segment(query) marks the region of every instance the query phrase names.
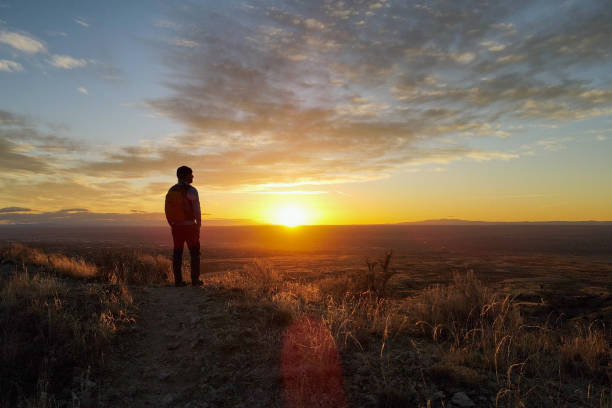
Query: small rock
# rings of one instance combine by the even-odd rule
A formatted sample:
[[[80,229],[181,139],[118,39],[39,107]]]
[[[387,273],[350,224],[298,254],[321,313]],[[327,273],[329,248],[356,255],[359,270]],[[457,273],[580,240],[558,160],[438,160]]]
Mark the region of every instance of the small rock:
[[[453,404],[461,408],[474,407],[475,405],[473,401],[468,396],[465,392],[458,392],[453,395],[453,396],[451,400]]]
[[[179,348],[179,343],[171,343],[167,345],[167,349],[170,350],[175,350]]]
[[[164,381],[168,379],[170,377],[170,373],[168,372],[162,372],[158,375],[158,379],[161,381]]]

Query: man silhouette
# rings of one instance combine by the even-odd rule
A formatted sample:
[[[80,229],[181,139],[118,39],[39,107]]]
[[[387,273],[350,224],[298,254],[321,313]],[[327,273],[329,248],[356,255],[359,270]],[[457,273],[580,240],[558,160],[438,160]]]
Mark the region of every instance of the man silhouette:
[[[165,198],[165,212],[167,220],[171,228],[173,240],[173,272],[176,286],[186,286],[182,279],[182,257],[184,244],[187,243],[191,260],[191,277],[192,285],[197,286],[203,283],[199,278],[200,272],[200,244],[199,240],[201,224],[201,213],[198,193],[196,189],[190,185],[193,181],[193,174],[192,169],[186,166],[181,166],[177,170],[178,183],[170,188]]]

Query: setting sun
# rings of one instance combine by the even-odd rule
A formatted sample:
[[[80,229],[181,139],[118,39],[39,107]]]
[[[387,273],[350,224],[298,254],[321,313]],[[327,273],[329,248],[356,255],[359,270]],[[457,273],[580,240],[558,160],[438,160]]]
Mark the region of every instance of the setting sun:
[[[280,209],[276,216],[276,223],[289,227],[293,227],[298,226],[304,224],[306,220],[306,216],[305,211],[301,208],[293,206],[294,207],[287,207]]]

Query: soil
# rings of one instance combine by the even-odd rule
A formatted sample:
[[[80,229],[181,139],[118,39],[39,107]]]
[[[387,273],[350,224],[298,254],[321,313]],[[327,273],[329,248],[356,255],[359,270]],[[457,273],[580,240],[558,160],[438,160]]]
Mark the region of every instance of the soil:
[[[99,385],[97,395],[92,395],[85,388],[79,397],[82,406],[179,407],[274,407],[282,405],[279,365],[282,325],[273,323],[274,317],[263,305],[246,307],[233,300],[232,293],[222,293],[210,288],[154,286],[132,289],[141,310],[135,326],[120,338],[109,359],[108,369]]]

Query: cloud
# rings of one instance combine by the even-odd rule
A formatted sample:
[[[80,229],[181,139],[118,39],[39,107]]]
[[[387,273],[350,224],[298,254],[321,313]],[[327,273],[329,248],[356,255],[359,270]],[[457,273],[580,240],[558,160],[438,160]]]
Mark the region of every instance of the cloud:
[[[51,36],[58,37],[56,36],[62,37],[66,37],[69,35],[65,32],[59,31],[47,31],[47,34]]]
[[[24,172],[51,175],[65,166],[73,153],[83,151],[84,147],[80,142],[58,135],[52,126],[45,126],[23,116],[17,115],[7,111],[0,110],[0,169],[6,177],[11,174],[20,174]]]
[[[71,69],[85,67],[88,62],[84,59],[76,59],[70,56],[66,55],[52,55],[51,57],[50,64],[58,68],[67,69]]]
[[[29,34],[6,31],[7,30],[0,30],[0,42],[8,45],[18,50],[27,54],[35,54],[40,53],[44,55],[49,55],[47,48],[43,43]],[[53,54],[48,61],[53,66],[64,69],[82,68],[88,65],[88,61],[84,59],[79,59],[66,55],[61,55]],[[10,72],[23,71],[23,66],[19,63],[14,61],[2,59],[0,62],[0,71]],[[60,32],[51,32],[51,35],[61,35],[65,36],[67,34]]]
[[[484,41],[479,44],[486,48],[490,51],[493,52],[498,52],[502,51],[507,47],[503,44],[500,44],[494,41]]]
[[[548,138],[539,140],[534,144],[546,150],[553,151],[567,150],[567,143],[574,139],[570,137],[562,137],[564,138],[556,137],[550,137]]]
[[[401,1],[371,1],[337,2],[313,0],[272,5],[268,2],[209,4],[170,8],[165,18],[154,23],[161,34],[157,49],[169,72],[162,82],[169,94],[144,101],[151,115],[168,117],[183,125],[185,131],[145,145],[122,145],[94,151],[70,150],[70,141],[19,118],[6,116],[0,140],[11,167],[38,174],[49,172],[92,202],[101,198],[133,208],[134,183],[144,177],[160,178],[173,174],[178,163],[188,163],[196,170],[197,182],[212,190],[262,192],[304,191],[306,187],[381,179],[394,173],[433,163],[441,165],[455,161],[514,160],[534,152],[566,145],[566,141],[534,140],[518,153],[513,149],[475,147],[511,142],[519,122],[528,128],[612,115],[612,85],[609,38],[612,33],[612,12],[598,1],[587,1],[581,6],[557,7],[554,0],[535,6],[530,1],[520,0],[509,7],[502,1],[481,2],[475,0],[437,2],[427,5]],[[56,180],[43,179],[39,184],[50,193],[49,201],[58,204],[69,190]],[[59,67],[74,68],[86,65],[103,70],[102,62],[64,57]],[[45,145],[56,143],[67,159],[48,160]],[[82,180],[112,179],[109,185],[86,183]],[[112,68],[107,69],[109,78],[120,77]]]
[[[174,40],[174,44],[181,47],[192,48],[194,48],[198,46],[199,45],[197,42],[182,38],[178,38]]]
[[[88,90],[86,88],[82,87],[78,87],[77,90],[78,92],[83,94],[85,95],[89,95]]]
[[[86,22],[86,20],[80,17],[76,17],[74,20],[77,24],[83,27],[89,27],[89,23]]]
[[[0,208],[0,214],[13,213],[18,213],[29,212],[33,211],[32,209],[23,207],[3,207],[5,208]]]
[[[4,31],[0,31],[0,42],[8,45],[16,49],[25,53],[32,54],[40,52],[46,52],[46,47],[38,40],[26,34],[22,34],[14,32]]]
[[[137,210],[132,210],[128,213],[106,212],[94,212],[84,208],[70,208],[53,211],[36,211],[28,208],[16,207],[7,207],[0,209],[0,226],[19,224],[36,225],[42,224],[65,227],[72,226],[167,226],[167,222],[163,213],[159,212],[149,212]],[[234,219],[208,218],[203,222],[207,226],[253,225],[257,223],[248,219]]]
[[[153,115],[165,115],[185,125],[188,130],[168,143],[144,154],[118,150],[99,161],[83,165],[88,174],[114,173],[134,177],[149,168],[170,171],[177,158],[194,163],[206,176],[206,183],[216,188],[255,188],[262,185],[317,185],[334,182],[367,180],[385,177],[403,166],[448,160],[510,160],[520,157],[514,151],[482,150],[469,145],[471,138],[512,138],[516,122],[570,121],[611,114],[612,103],[610,70],[603,70],[601,81],[585,80],[580,71],[609,65],[609,44],[604,33],[612,33],[612,13],[596,1],[572,11],[552,7],[554,19],[525,0],[508,9],[501,1],[440,2],[427,6],[406,2],[338,2],[314,1],[272,5],[262,2],[245,6],[232,3],[222,9],[194,5],[169,11],[165,25],[176,37],[195,42],[199,47],[159,45],[171,72],[164,82],[172,95],[146,101]],[[451,153],[441,154],[445,140],[450,138],[460,145]]]
[[[8,60],[0,59],[0,71],[11,72],[16,72],[23,71],[23,66],[19,63],[14,61]]]

